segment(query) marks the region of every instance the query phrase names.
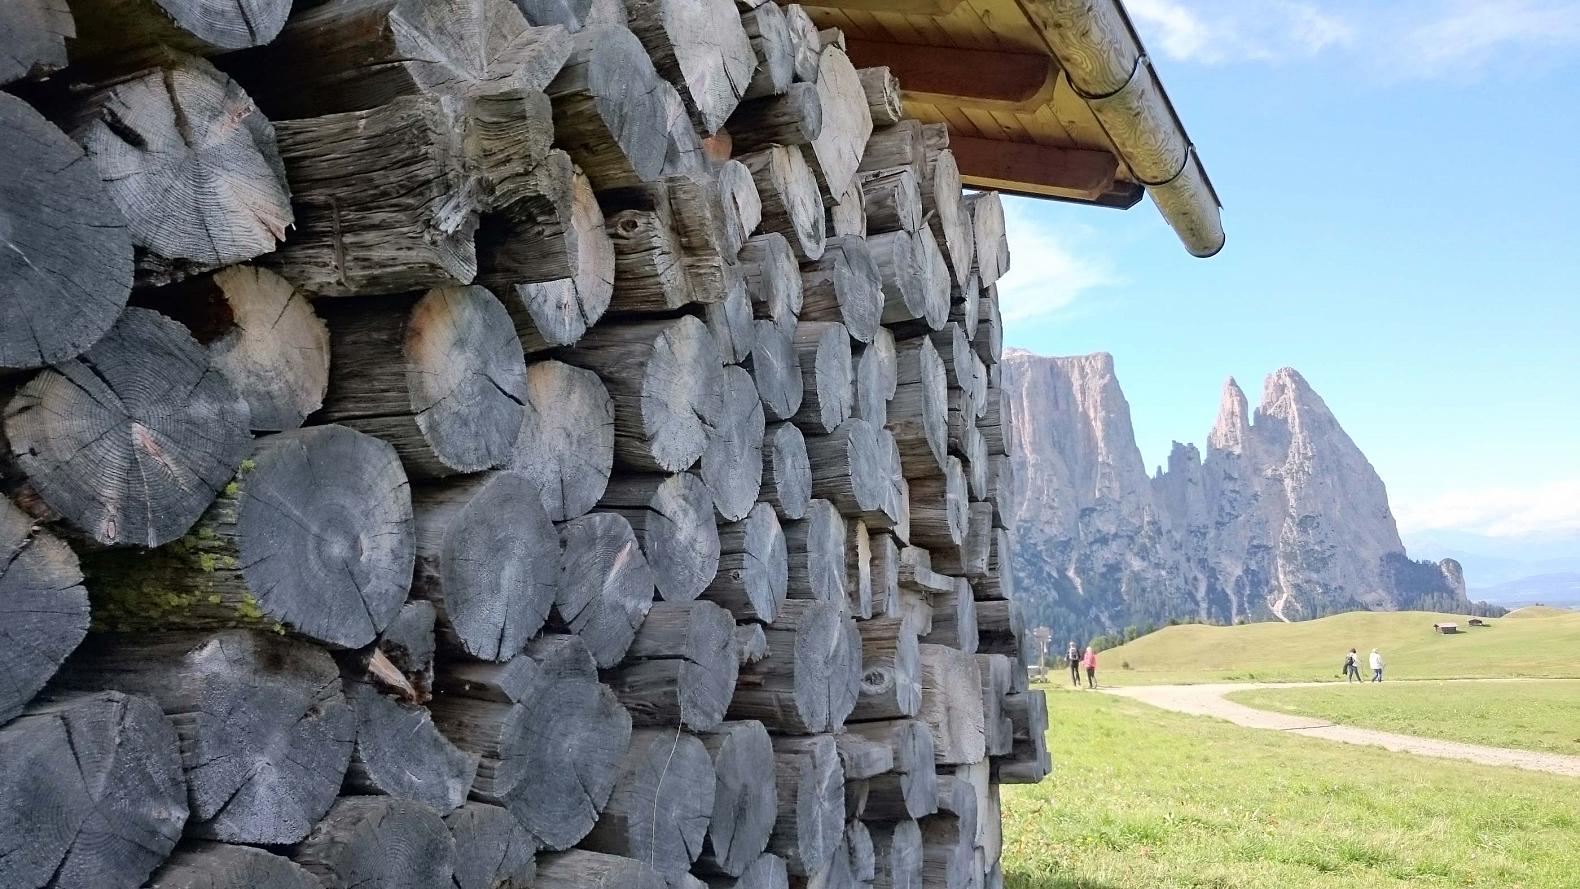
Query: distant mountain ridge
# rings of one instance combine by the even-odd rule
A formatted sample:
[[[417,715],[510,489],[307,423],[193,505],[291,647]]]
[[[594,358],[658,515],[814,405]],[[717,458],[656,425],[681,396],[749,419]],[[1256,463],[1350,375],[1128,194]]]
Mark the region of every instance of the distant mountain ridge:
[[[1217,419],[1206,440],[1205,454],[1194,445],[1175,442],[1166,469],[1148,476],[1135,440],[1128,407],[1108,353],[1054,358],[1009,349],[1004,360],[1004,389],[1011,418],[1012,510],[1015,532],[1015,583],[1030,620],[1078,637],[1182,620],[1221,622],[1306,619],[1354,609],[1467,611],[1471,608],[1458,562],[1413,562],[1401,542],[1383,482],[1318,394],[1292,367],[1269,374],[1255,415],[1233,378],[1224,385]]]

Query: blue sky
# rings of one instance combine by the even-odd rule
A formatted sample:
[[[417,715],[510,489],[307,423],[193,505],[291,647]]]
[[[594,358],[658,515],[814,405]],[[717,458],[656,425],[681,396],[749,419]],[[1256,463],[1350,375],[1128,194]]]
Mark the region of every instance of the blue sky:
[[[1520,0],[1323,3],[1284,0],[1127,0],[1127,5],[1223,200],[1227,246],[1216,259],[1193,260],[1147,201],[1126,213],[1011,198],[1008,206],[1013,271],[1000,286],[1007,314],[1006,342],[1048,355],[1111,351],[1133,412],[1139,445],[1150,466],[1163,461],[1174,439],[1202,443],[1213,420],[1223,379],[1235,375],[1255,405],[1266,373],[1288,364],[1304,374],[1380,471],[1405,532],[1447,528],[1502,536],[1580,524],[1580,0]]]

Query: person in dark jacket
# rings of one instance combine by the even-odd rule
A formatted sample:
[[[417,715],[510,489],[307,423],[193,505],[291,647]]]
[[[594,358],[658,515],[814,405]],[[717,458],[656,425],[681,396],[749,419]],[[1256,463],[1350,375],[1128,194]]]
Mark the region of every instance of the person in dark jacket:
[[[1067,656],[1068,666],[1073,686],[1080,687],[1081,683],[1080,676],[1081,656],[1075,642],[1071,641],[1068,647]]]
[[[1347,655],[1344,664],[1344,672],[1348,682],[1363,682],[1358,665],[1358,654],[1356,648],[1351,648]]]

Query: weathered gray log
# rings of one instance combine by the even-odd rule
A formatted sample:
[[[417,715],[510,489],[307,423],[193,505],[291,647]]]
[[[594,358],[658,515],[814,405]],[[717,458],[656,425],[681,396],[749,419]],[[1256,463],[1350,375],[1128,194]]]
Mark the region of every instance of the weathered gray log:
[[[834,603],[790,599],[784,603],[774,624],[765,627],[771,653],[760,662],[742,667],[728,713],[730,719],[757,719],[774,731],[803,734],[839,730],[854,705],[860,680],[860,642],[855,623]]]
[[[738,678],[739,660],[734,638],[735,623],[729,612],[709,601],[655,602],[638,631],[621,665],[604,676],[637,726],[662,726],[681,725],[696,731],[711,731],[723,718]]]
[[[871,536],[874,616],[897,615],[902,611],[899,599],[899,571],[900,565],[899,544],[891,533],[876,533]]]
[[[961,326],[951,322],[945,324],[938,330],[928,334],[945,368],[948,384],[964,393],[965,402],[955,407],[974,422],[977,415],[977,405],[986,400],[987,378],[986,367],[973,351],[972,345]]]
[[[718,568],[720,549],[711,491],[696,475],[684,472],[672,476],[640,475],[614,478],[599,503],[601,509],[617,512],[630,522],[651,568],[658,593],[670,602],[686,602],[696,599],[712,580]]]
[[[625,4],[630,27],[650,54],[659,73],[675,87],[685,101],[686,110],[701,130],[710,134],[721,129],[747,89],[757,65],[753,50],[732,0],[628,0]]]
[[[1024,626],[1022,614],[1018,603],[1010,600],[980,600],[975,602],[975,620],[977,624],[979,637],[979,652],[1007,655],[1017,659],[1021,658]]]
[[[660,77],[640,40],[621,24],[602,24],[584,28],[575,35],[573,51],[557,78],[544,89],[553,101],[556,144],[568,153],[597,189],[634,185],[656,179],[663,171],[668,151],[671,112],[681,102],[671,86]]]
[[[1002,320],[999,308],[996,285],[984,285],[980,299],[977,335],[972,340],[972,344],[978,355],[987,365],[994,365],[999,363],[1002,353]]]
[[[292,197],[297,222],[289,240],[263,262],[315,295],[334,296],[398,293],[473,281],[477,268],[474,239],[482,197],[472,179],[458,111],[435,96],[408,96],[368,110],[277,122],[275,130]]]
[[[775,769],[774,774],[777,791],[777,814],[768,849],[783,858],[789,872],[799,876],[811,876],[821,871],[835,853],[841,841],[844,827],[844,778],[834,739],[828,736],[784,737],[774,739]]]
[[[515,889],[532,885],[536,872],[535,858],[536,844],[529,832],[505,809],[483,803],[469,802],[443,817],[455,846],[454,889]]]
[[[276,118],[298,118],[374,108],[397,96],[427,94],[456,98],[521,91],[541,91],[555,77],[571,52],[571,38],[563,28],[531,28],[512,0],[334,0],[297,13],[271,43],[224,60],[227,67],[252,88],[261,107]]]
[[[975,603],[970,585],[964,578],[953,578],[953,591],[945,595],[932,598],[932,619],[930,631],[923,636],[923,643],[944,645],[969,653],[975,653],[979,645]]]
[[[982,681],[981,689],[984,713],[985,746],[989,757],[1005,756],[1013,751],[1013,722],[1003,710],[1003,698],[1013,691],[1013,673],[1017,670],[1025,671],[1018,659],[1003,654],[979,653],[977,659]]]
[[[830,239],[822,257],[814,262],[804,263],[801,271],[803,299],[800,321],[844,322],[851,338],[864,343],[871,342],[879,325],[883,309],[882,275],[863,238],[851,236]]]
[[[945,471],[940,475],[912,479],[910,483],[911,503],[911,540],[913,544],[933,549],[958,548],[963,540],[968,519],[969,501],[962,464],[957,457],[950,455],[945,460]]]
[[[247,260],[274,250],[294,218],[274,128],[237,83],[200,58],[176,54],[162,64],[80,92],[62,115],[65,130],[80,143],[126,221],[133,242],[153,265],[168,264],[175,268],[205,270]]]
[[[542,627],[556,599],[561,556],[558,536],[541,504],[538,488],[528,476],[508,470],[475,474],[414,487],[412,493],[417,559],[411,594],[431,602],[440,610],[440,639],[478,659],[508,662]]]
[[[842,422],[831,434],[807,436],[805,440],[811,468],[812,493],[814,497],[830,501],[849,519],[868,519],[879,527],[888,527],[895,519],[885,512],[892,507],[888,484],[890,473],[886,450],[880,441],[877,428],[866,420],[852,417]]]
[[[126,303],[133,276],[131,235],[97,170],[79,146],[20,99],[0,93],[0,205],[7,207],[7,250],[0,262],[0,370],[30,368],[65,361],[81,353],[108,332]],[[67,23],[71,20],[62,0],[27,0],[19,5],[4,4],[0,19],[15,15],[64,15]],[[25,36],[24,22],[0,21],[0,45]],[[0,72],[14,59],[0,50]]]
[[[598,372],[614,401],[616,460],[626,466],[647,471],[674,472],[685,470],[700,458],[707,445],[706,429],[721,413],[724,377],[722,360],[704,322],[689,316],[671,320],[599,325],[588,332],[576,346],[561,353],[562,361]]]
[[[905,116],[901,96],[901,84],[887,67],[860,68],[858,74],[872,119],[875,127],[891,126],[899,122]]]
[[[316,419],[340,423],[391,442],[414,477],[440,477],[503,465],[511,458],[522,425],[526,393],[524,356],[506,310],[486,289],[475,285],[434,289],[423,295],[334,301],[325,312],[331,334],[333,358],[328,395]]]
[[[764,411],[752,376],[741,367],[725,367],[724,407],[707,430],[708,445],[701,458],[700,476],[712,494],[715,507],[722,519],[728,522],[741,521],[752,510],[762,486],[764,433],[765,429]]]
[[[884,720],[915,716],[920,705],[921,691],[919,683],[918,632],[913,619],[903,615],[894,615],[863,620],[858,626],[862,640],[863,673],[857,703],[850,718],[855,721]]]
[[[433,676],[433,662],[436,645],[435,633],[436,611],[431,603],[419,600],[406,602],[380,635],[376,645],[350,656],[367,673],[376,653],[382,655],[416,693],[416,700],[425,700],[431,692]]]
[[[922,889],[922,834],[917,821],[907,819],[894,822],[867,822],[874,850],[875,873],[871,889]]]
[[[763,495],[783,520],[798,520],[806,517],[811,498],[811,471],[803,434],[793,423],[775,423],[768,428],[764,450]]]
[[[825,201],[826,207],[827,227],[830,237],[853,236],[865,236],[867,229],[867,222],[863,200],[863,196],[858,175],[846,191]]]
[[[71,12],[65,0],[16,0],[0,7],[0,86],[19,80],[45,77],[67,65],[66,40],[76,37],[76,29]],[[786,62],[793,64],[786,26],[784,31]]]
[[[519,433],[507,467],[526,476],[540,489],[541,500],[549,518],[557,522],[574,518],[589,511],[603,494],[613,465],[614,432],[614,404],[600,379],[594,372],[552,360],[532,363],[526,369],[524,409]]]
[[[1003,404],[1004,396],[1002,389],[990,382],[981,417],[977,425],[983,436],[987,454],[993,456],[1006,454],[1007,439],[1004,420],[1005,412]],[[993,365],[993,369],[989,371],[990,377],[996,372],[1000,365]]]
[[[772,319],[757,319],[754,325],[755,338],[749,362],[749,366],[768,420],[790,420],[800,411],[804,398],[803,368],[793,340],[795,327],[793,315],[788,325]]]
[[[431,708],[435,721],[456,746],[482,757],[471,798],[508,809],[544,849],[566,849],[590,831],[611,791],[630,738],[631,719],[609,688],[599,683],[593,658],[575,636],[543,635],[534,640],[522,654],[506,664],[455,662],[439,672]]]
[[[894,763],[892,771],[870,779],[864,818],[870,821],[891,821],[924,817],[938,810],[938,786],[932,733],[925,723],[913,718],[867,722],[854,722],[847,725],[847,731],[889,745]]]
[[[816,85],[823,121],[820,133],[812,143],[813,170],[827,195],[840,195],[848,188],[861,162],[865,146],[873,130],[873,122],[859,76],[843,49],[825,45],[819,57]]]
[[[847,50],[847,46],[845,36],[843,30],[833,27],[819,29],[819,36],[823,47],[836,47],[843,51]]]
[[[948,647],[923,643],[919,647],[921,668],[922,704],[917,717],[928,726],[933,735],[936,762],[941,765],[958,765],[976,762],[985,756],[984,714],[982,710],[980,673],[974,656]]]
[[[865,145],[859,169],[863,172],[872,172],[900,167],[909,167],[918,173],[918,185],[922,184],[927,166],[927,156],[925,140],[921,123],[913,119],[905,119],[893,126],[875,128]]]
[[[787,596],[792,599],[810,600],[834,604],[843,612],[850,611],[846,588],[849,571],[849,556],[846,546],[846,523],[835,505],[826,500],[812,499],[804,519],[788,522],[784,526],[789,565]]]
[[[940,328],[949,320],[951,300],[957,286],[952,280],[946,257],[932,229],[924,226],[918,233],[920,251],[926,271],[925,279],[928,290],[927,302],[928,310],[922,319],[926,326],[935,330]],[[967,284],[974,286],[974,273],[967,278]]]
[[[995,761],[995,776],[1001,783],[1038,783],[1047,775],[1051,767],[1045,737],[1048,724],[1045,694],[1041,689],[1007,695],[1003,702],[1004,712],[1010,717],[1014,731],[1014,740],[1011,754]]]
[[[438,731],[426,709],[380,693],[373,685],[360,681],[346,681],[346,698],[356,713],[355,744],[346,776],[346,790],[359,794],[382,795],[413,801],[443,813],[464,804],[478,767],[479,756],[459,750]]]
[[[734,278],[720,301],[706,304],[702,307],[703,317],[726,365],[739,365],[748,361],[757,339],[753,305],[743,276]],[[751,388],[755,402],[755,383]],[[751,382],[749,374],[746,379]]]
[[[754,505],[744,520],[720,525],[719,532],[721,554],[719,569],[701,597],[728,610],[736,619],[773,623],[780,605],[786,598],[788,579],[788,558],[785,536],[771,503],[762,502]]]
[[[887,424],[888,404],[895,394],[897,382],[897,351],[895,339],[886,327],[877,332],[872,343],[864,345],[857,351],[855,371],[855,401],[853,407],[853,415],[881,428]]]
[[[761,624],[753,623],[741,623],[736,626],[734,635],[741,666],[757,663],[769,655],[769,645]]]
[[[754,860],[739,878],[722,875],[705,877],[705,883],[709,889],[789,889],[790,883],[784,860],[780,857],[771,853],[763,853]]]
[[[976,255],[974,265],[983,286],[994,284],[1009,270],[1010,259],[1003,208],[997,191],[975,193],[963,200],[963,207],[971,215]]]
[[[322,885],[315,876],[286,857],[248,846],[199,841],[182,844],[149,879],[146,889],[322,889]]]
[[[187,836],[248,844],[276,844],[300,842],[333,803],[352,753],[355,718],[343,695],[338,670],[327,652],[309,643],[257,632],[235,630],[209,634],[120,635],[92,640],[69,661],[57,678],[62,687],[76,689],[112,688],[153,699],[173,719],[180,741],[191,816],[186,828]]]
[[[752,78],[743,94],[745,100],[784,93],[791,85],[794,75],[794,47],[791,40],[790,28],[783,10],[776,4],[764,3],[741,12],[741,23],[750,41],[757,64]]]
[[[994,496],[990,483],[991,459],[988,454],[985,438],[975,424],[961,422],[959,430],[960,437],[958,452],[961,457],[967,480],[968,494],[973,498],[988,498]],[[992,521],[993,507],[992,503],[985,503],[989,526]]]
[[[382,796],[349,796],[338,800],[307,838],[294,850],[293,860],[320,880],[325,889],[354,889],[359,886],[374,885],[391,889],[425,889],[452,884],[455,861],[455,844],[440,814],[419,803]]]
[[[762,202],[762,231],[782,234],[800,260],[815,260],[823,256],[826,248],[826,236],[824,224],[824,202],[801,150],[793,145],[769,144],[737,158],[751,173]]]
[[[831,433],[851,416],[854,398],[854,374],[848,328],[837,321],[802,321],[796,325],[793,341],[801,369],[803,396],[800,408],[793,417],[794,421],[813,434]]]
[[[739,258],[746,287],[756,318],[773,320],[783,327],[793,327],[802,307],[802,291],[796,256],[787,237],[777,232],[769,231],[750,238],[743,246]]]
[[[960,173],[952,151],[944,149],[928,151],[928,163],[920,181],[924,211],[929,214],[929,225],[942,249],[954,283],[961,283],[969,278],[973,269],[975,245],[972,215],[962,202]]]
[[[767,731],[759,721],[728,721],[700,738],[711,760],[715,778],[714,801],[702,854],[696,865],[700,872],[744,877],[758,864],[775,823],[778,804],[776,784],[764,779],[775,770],[774,750]]]
[[[672,232],[673,245],[665,245],[665,250],[679,249],[678,260],[690,291],[680,296],[645,293],[629,273],[628,246],[617,244],[617,288],[612,310],[630,312],[660,312],[685,302],[716,303],[743,278],[735,259],[745,241],[762,221],[762,198],[748,169],[739,162],[726,160],[717,165],[699,165],[666,175],[651,183],[601,191],[601,206],[621,219],[620,211],[637,210],[657,214],[655,224]],[[653,278],[657,270],[644,274]]]
[[[862,193],[863,207],[869,235],[896,231],[915,232],[922,227],[923,217],[920,188],[912,168],[904,166],[861,173],[857,178]],[[887,69],[864,69],[864,71]]]
[[[489,288],[508,307],[526,351],[535,352],[575,343],[609,308],[615,280],[615,252],[590,183],[563,151],[554,150],[525,177],[515,201],[484,218],[476,240],[478,265],[477,282]]]
[[[66,544],[35,524],[28,515],[8,501],[0,500],[0,726],[11,720],[42,689],[68,655],[80,644],[88,628],[89,606],[77,557]]]
[[[896,391],[889,407],[888,428],[895,436],[900,452],[903,474],[908,480],[937,475],[943,470],[947,444],[947,387],[946,372],[936,349],[927,337],[912,339],[896,343]]]
[[[623,857],[579,849],[545,856],[540,859],[535,885],[538,889],[667,889],[668,884],[664,875],[646,863]]]
[[[604,24],[625,26],[627,22],[626,12],[620,0],[512,0],[532,24],[542,26],[557,24],[574,33],[586,28]]]
[[[898,324],[919,319],[947,317],[948,292],[939,293],[929,285],[927,259],[918,234],[901,230],[868,236],[867,242],[882,279],[883,308],[882,321],[887,324]]]
[[[0,882],[15,889],[42,889],[59,886],[101,886],[113,889],[136,889],[175,846],[188,815],[179,740],[170,722],[155,704],[140,697],[110,691],[45,698],[0,730],[0,834],[5,837],[6,854],[0,857]]]
[[[848,557],[846,586],[848,603],[852,616],[859,620],[871,618],[873,614],[872,589],[871,534],[867,523],[860,518],[847,522],[846,552]]]
[[[976,875],[975,838],[977,818],[974,794],[966,792],[957,796],[962,802],[957,813],[941,813],[922,819],[919,823],[922,834],[922,886],[972,887],[982,879]]]
[[[254,432],[276,432],[300,427],[305,417],[321,407],[327,386],[330,356],[329,337],[325,324],[316,314],[307,296],[275,273],[263,268],[242,265],[224,268],[214,274],[140,294],[137,301],[183,323],[209,351],[212,364],[249,405],[250,427]]]
[[[845,835],[845,851],[848,856],[850,869],[855,882],[864,887],[871,884],[876,875],[876,856],[872,837],[865,822],[852,818],[847,824]]]
[[[4,407],[4,436],[9,445],[7,475],[26,482],[28,497],[37,497],[51,511],[101,543],[158,546],[183,536],[229,480],[250,448],[247,405],[210,363],[207,352],[177,323],[147,309],[129,308],[107,335],[81,356],[38,373],[16,390]]]
[[[697,737],[674,728],[635,730],[609,800],[592,831],[581,841],[584,848],[641,860],[665,875],[683,875],[701,853],[715,803],[715,773],[708,751]]]
[[[815,85],[810,83],[791,84],[783,93],[744,102],[737,108],[728,125],[733,150],[741,154],[752,153],[771,146],[795,147],[809,144],[820,135],[822,127],[822,109]]]
[[[73,61],[108,61],[165,45],[205,56],[269,43],[279,33],[292,7],[288,0],[239,0],[217,4],[200,0],[74,0],[73,5],[78,28],[71,48]]]
[[[804,82],[815,83],[818,77],[822,43],[818,28],[803,7],[797,4],[790,4],[785,7],[787,23],[789,27],[794,55],[793,66],[795,79]]]
[[[980,314],[980,307],[982,287],[974,269],[965,281],[952,284],[951,293],[951,307],[949,321],[959,324],[969,339],[975,341]]]
[[[653,602],[653,573],[627,520],[615,513],[592,513],[566,521],[560,528],[561,558],[556,610],[560,622],[581,639],[601,670],[613,667],[623,658]]]

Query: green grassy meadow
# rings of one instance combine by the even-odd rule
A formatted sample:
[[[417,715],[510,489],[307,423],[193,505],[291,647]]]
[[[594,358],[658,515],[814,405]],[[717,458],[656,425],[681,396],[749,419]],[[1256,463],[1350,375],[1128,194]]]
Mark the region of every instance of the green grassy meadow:
[[[1116,685],[1249,681],[1308,681],[1337,680],[1345,651],[1358,648],[1366,676],[1364,655],[1376,646],[1386,658],[1388,680],[1514,677],[1580,678],[1580,612],[1529,607],[1489,621],[1487,628],[1470,628],[1466,616],[1425,612],[1352,612],[1310,621],[1290,623],[1259,623],[1228,627],[1193,625],[1168,627],[1099,655],[1100,683]],[[1435,622],[1458,622],[1461,633],[1445,636],[1432,631]]]
[[[1153,889],[1157,887],[1211,887],[1217,889],[1386,889],[1393,887],[1486,887],[1490,889],[1572,889],[1580,883],[1580,780],[1361,748],[1177,714],[1107,695],[1054,688],[1049,689],[1050,730],[1047,738],[1055,770],[1041,785],[1004,788],[1006,884],[1013,889]]]
[[[1229,699],[1257,708],[1386,731],[1486,745],[1580,755],[1580,682],[1564,680],[1509,682],[1424,682],[1368,684],[1364,688],[1344,686],[1244,690],[1231,693]]]

